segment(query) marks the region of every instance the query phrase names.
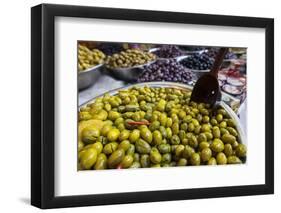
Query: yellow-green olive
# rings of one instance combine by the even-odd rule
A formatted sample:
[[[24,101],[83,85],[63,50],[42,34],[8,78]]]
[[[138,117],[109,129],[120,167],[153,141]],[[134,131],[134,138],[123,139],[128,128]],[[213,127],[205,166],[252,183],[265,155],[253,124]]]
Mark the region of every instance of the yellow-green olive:
[[[237,152],[235,152],[238,157],[245,157],[247,152],[247,149],[245,145],[244,144],[240,144],[236,147],[235,151]]]
[[[120,130],[115,128],[114,128],[110,130],[107,135],[107,139],[110,141],[116,141],[118,138],[120,134]]]
[[[123,149],[118,149],[112,153],[108,159],[108,164],[109,168],[116,168],[122,161],[125,155],[125,153]]]
[[[227,158],[224,153],[221,152],[217,154],[216,158],[217,164],[222,165],[227,164]]]
[[[97,170],[103,170],[107,168],[107,158],[105,154],[102,153],[98,155],[97,160],[94,167],[96,171]]]
[[[212,151],[217,152],[222,152],[224,149],[224,143],[219,139],[215,138],[210,146],[210,149],[211,147]]]
[[[87,170],[92,168],[90,167],[93,167],[96,162],[98,153],[97,152],[95,149],[91,148],[87,149],[86,149],[84,153],[81,155],[80,160],[80,164],[84,170],[85,169]]]

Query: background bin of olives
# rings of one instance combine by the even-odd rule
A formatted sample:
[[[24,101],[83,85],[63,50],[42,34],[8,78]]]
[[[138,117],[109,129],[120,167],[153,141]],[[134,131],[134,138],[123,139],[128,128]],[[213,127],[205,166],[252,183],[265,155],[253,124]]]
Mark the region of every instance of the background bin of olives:
[[[158,82],[156,83],[144,83],[131,87],[113,91],[98,97],[81,107],[79,113],[78,170],[91,170],[163,167],[209,165],[240,164],[246,162],[246,147],[242,131],[237,118],[229,108],[224,104],[215,109],[210,108],[208,105],[200,103],[190,102],[191,89],[187,86]]]

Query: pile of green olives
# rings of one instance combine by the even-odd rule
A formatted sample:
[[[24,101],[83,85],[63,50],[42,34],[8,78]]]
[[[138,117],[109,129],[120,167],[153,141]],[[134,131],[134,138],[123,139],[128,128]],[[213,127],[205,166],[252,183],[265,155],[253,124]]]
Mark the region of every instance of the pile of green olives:
[[[139,168],[208,165],[241,164],[245,162],[247,150],[246,145],[242,144],[234,121],[228,114],[226,110],[220,107],[212,108],[207,104],[197,103],[190,101],[191,91],[174,88],[155,88],[146,86],[144,87],[132,87],[128,89],[121,90],[115,95],[106,94],[102,97],[96,98],[94,102],[80,108],[79,115],[78,166],[79,170],[93,170]]]
[[[78,46],[78,71],[83,71],[100,64],[104,63],[104,61],[106,57],[104,53],[97,49],[93,49],[91,50],[85,46],[80,44]]]
[[[112,68],[125,68],[132,67],[145,64],[156,59],[156,56],[153,54],[152,53],[143,51],[139,49],[129,49],[125,51],[121,51],[121,52],[117,54],[117,53],[107,57],[106,62],[105,62],[107,67]]]

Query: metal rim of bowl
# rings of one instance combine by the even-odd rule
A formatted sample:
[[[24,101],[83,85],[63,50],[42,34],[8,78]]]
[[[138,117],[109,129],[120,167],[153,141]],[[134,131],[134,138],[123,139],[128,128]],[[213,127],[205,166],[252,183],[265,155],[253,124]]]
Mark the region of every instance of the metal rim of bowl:
[[[95,66],[94,66],[82,71],[79,71],[78,74],[81,75],[85,73],[87,73],[93,71],[98,68],[102,67],[104,64],[104,63],[100,64],[99,64]]]
[[[127,67],[121,68],[123,67],[117,68],[108,67],[105,63],[105,67],[110,70],[117,71],[119,70],[124,71],[133,69],[137,68],[141,68],[139,69],[146,67],[144,66],[148,66],[156,62],[158,60],[156,59],[154,60],[149,62],[145,64],[135,66],[131,67]]]

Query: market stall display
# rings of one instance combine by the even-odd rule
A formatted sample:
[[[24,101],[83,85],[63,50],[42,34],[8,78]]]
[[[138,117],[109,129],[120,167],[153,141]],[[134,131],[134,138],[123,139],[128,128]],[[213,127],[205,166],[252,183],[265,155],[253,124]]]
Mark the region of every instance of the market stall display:
[[[155,54],[160,58],[176,58],[180,56],[184,55],[184,53],[178,46],[172,45],[164,45],[156,49],[152,52]]]
[[[192,70],[210,70],[214,62],[214,59],[209,57],[207,53],[196,53],[191,55],[185,59],[181,61],[181,64],[188,68]]]
[[[104,63],[105,55],[104,53],[97,49],[90,49],[86,46],[82,45],[78,45],[78,70],[79,72],[87,70],[93,67]]]
[[[102,95],[80,108],[79,119],[79,170],[85,170],[92,169],[96,170],[105,169],[116,169],[158,167],[185,166],[194,165],[238,164],[246,162],[246,147],[242,131],[237,118],[230,108],[223,104],[214,109],[205,104],[200,103],[190,102],[191,90],[181,84],[176,84],[162,83],[158,82],[147,86],[141,84],[131,87],[113,91],[108,94]]]
[[[146,64],[156,59],[156,56],[152,53],[142,51],[138,49],[129,49],[125,51],[121,51],[121,52],[117,54],[113,54],[112,56],[108,56],[105,63],[108,68],[128,68]]]
[[[149,66],[147,66],[139,77],[137,82],[161,81],[180,82],[188,84],[187,83],[192,80],[191,72],[174,59],[168,59],[166,60],[159,60]]]

